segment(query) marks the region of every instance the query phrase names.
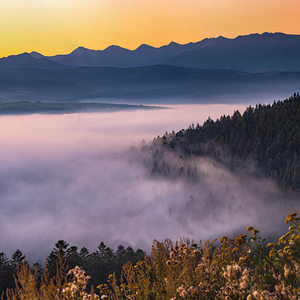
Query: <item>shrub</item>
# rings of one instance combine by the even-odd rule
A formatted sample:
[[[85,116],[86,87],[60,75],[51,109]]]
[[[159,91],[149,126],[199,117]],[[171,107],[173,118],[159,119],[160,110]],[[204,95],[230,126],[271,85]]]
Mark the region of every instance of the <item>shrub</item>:
[[[221,238],[219,246],[214,246],[215,241],[197,244],[187,239],[182,240],[173,244],[171,240],[166,240],[162,243],[155,241],[152,247],[151,256],[146,258],[135,265],[128,263],[124,266],[120,285],[113,273],[106,284],[98,286],[101,293],[111,299],[172,299],[264,299],[299,299],[300,295],[300,229],[299,218],[296,213],[292,213],[285,219],[289,225],[289,232],[279,239],[277,247],[274,243],[266,244],[266,240],[259,236],[259,231],[251,227],[247,228],[251,235],[241,234],[234,239],[230,239],[225,236]]]

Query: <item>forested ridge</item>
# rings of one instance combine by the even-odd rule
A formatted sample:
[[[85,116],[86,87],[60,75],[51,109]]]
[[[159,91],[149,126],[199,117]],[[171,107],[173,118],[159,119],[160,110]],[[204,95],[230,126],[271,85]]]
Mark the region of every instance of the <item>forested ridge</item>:
[[[167,133],[161,138],[155,139],[154,143],[160,140],[165,148],[170,149],[181,156],[208,156],[227,164],[233,171],[240,162],[255,161],[266,174],[266,175],[276,179],[282,188],[293,193],[299,194],[300,188],[300,97],[298,93],[283,101],[278,101],[267,105],[259,104],[254,107],[249,106],[242,115],[239,111],[235,111],[232,116],[221,116],[218,120],[214,121],[209,118],[204,122],[203,126],[191,124],[188,129],[180,131],[176,133]]]

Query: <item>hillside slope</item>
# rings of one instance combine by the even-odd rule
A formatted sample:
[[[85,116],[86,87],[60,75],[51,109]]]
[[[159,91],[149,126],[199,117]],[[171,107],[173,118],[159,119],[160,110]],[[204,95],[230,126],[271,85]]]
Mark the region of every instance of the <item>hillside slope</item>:
[[[105,102],[111,99],[122,99],[126,101],[148,103],[212,103],[245,102],[252,98],[263,97],[271,99],[278,99],[299,90],[300,72],[290,72],[259,74],[252,74],[228,70],[207,70],[161,65],[135,68],[118,68],[82,67],[58,69],[10,68],[2,68],[0,74],[0,97],[2,101],[47,101],[51,102],[98,99]]]
[[[300,190],[300,98],[299,93],[283,101],[274,102],[273,105],[263,105],[259,104],[254,107],[249,106],[242,116],[238,110],[231,116],[223,116],[216,121],[209,119],[202,126],[198,125],[191,125],[188,129],[171,134],[167,134],[159,140],[163,148],[183,156],[209,156],[225,164],[234,172],[238,172],[240,164],[248,164],[249,170],[252,163],[256,163],[265,175],[275,178],[283,189],[299,194]]]

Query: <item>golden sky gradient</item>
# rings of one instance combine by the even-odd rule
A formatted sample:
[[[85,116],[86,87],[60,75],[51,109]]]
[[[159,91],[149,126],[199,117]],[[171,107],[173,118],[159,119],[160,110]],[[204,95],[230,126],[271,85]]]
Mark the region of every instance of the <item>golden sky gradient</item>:
[[[111,45],[118,45],[125,48],[134,49],[143,44],[159,47],[174,41],[181,44],[199,41],[205,38],[222,36],[231,38],[252,33],[275,32],[282,32],[292,34],[300,34],[300,23],[299,19],[300,5],[300,0],[25,0],[0,0],[0,57],[27,52],[36,51],[45,55],[66,54],[80,46],[92,49],[102,50]]]

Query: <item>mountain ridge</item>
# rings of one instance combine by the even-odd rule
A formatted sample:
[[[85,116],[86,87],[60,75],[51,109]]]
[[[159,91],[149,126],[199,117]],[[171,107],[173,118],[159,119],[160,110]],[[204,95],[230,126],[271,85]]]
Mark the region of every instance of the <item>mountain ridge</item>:
[[[266,32],[261,34],[240,35],[233,39],[226,38],[222,36],[215,38],[206,38],[198,42],[192,42],[185,44],[180,44],[173,41],[168,44],[157,48],[146,44],[142,44],[134,50],[130,50],[116,45],[112,45],[102,50],[94,50],[79,46],[70,53],[51,56],[44,56],[40,53],[34,51],[28,54],[33,58],[38,59],[44,58],[60,65],[49,65],[47,68],[58,68],[83,66],[102,67],[131,68],[136,67],[160,64],[205,69],[229,69],[252,73],[282,71],[300,71],[300,35],[280,33],[270,33]],[[11,60],[21,55],[21,54],[0,59],[0,68],[4,60]],[[40,68],[45,68],[40,62]],[[13,63],[11,67],[15,67]]]
[[[104,67],[127,68],[155,65],[170,65],[183,67],[215,70],[222,69],[238,70],[243,72],[256,73],[287,71],[295,72],[300,71],[300,35],[286,34],[277,32],[273,33],[266,32],[261,34],[240,35],[233,39],[226,38],[222,36],[215,38],[207,38],[197,42],[192,42],[185,44],[179,44],[173,41],[168,44],[157,48],[146,44],[142,44],[134,50],[130,50],[116,45],[112,45],[103,50],[96,50],[90,49],[80,46],[73,50],[71,53],[51,56],[46,56],[34,51],[28,54],[33,58],[26,57],[22,54],[10,56],[0,59],[0,68],[7,67],[41,68],[54,69],[83,66],[86,67]]]
[[[65,65],[76,66],[81,66],[114,67],[121,68],[136,67],[159,64],[165,64],[186,67],[194,67],[202,69],[229,69],[252,73],[280,71],[300,71],[300,35],[292,35],[281,33],[270,33],[266,32],[261,34],[240,35],[233,39],[226,38],[222,36],[215,38],[207,38],[197,42],[184,44],[180,44],[173,42],[157,48],[144,44],[141,45],[134,50],[130,50],[117,46],[110,46],[103,50],[98,50],[82,49],[82,54],[86,59],[80,61],[72,58],[78,48],[69,54],[65,55],[47,57],[54,61]]]
[[[57,69],[2,68],[0,74],[0,100],[5,101],[59,101],[85,101],[93,99],[93,101],[114,101],[122,99],[127,103],[163,103],[225,103],[237,101],[242,102],[252,98],[261,96],[271,98],[285,97],[285,95],[293,93],[299,89],[300,77],[300,72],[282,72],[254,74],[231,70],[206,70],[194,68],[188,68],[166,65],[155,65],[134,68],[86,67],[80,67]]]
[[[234,39],[225,38],[221,36],[183,45],[173,42],[158,48],[143,44],[134,50],[130,50],[113,45],[103,50],[93,50],[80,46],[67,55],[59,55],[52,57],[45,57],[36,52],[21,54],[0,59],[0,96],[4,101],[27,100],[33,99],[47,101],[65,101],[91,99],[123,99],[137,101],[144,99],[153,103],[158,99],[165,102],[174,101],[186,103],[202,102],[213,97],[219,103],[229,101],[229,97],[248,99],[261,96],[271,98],[285,97],[299,91],[300,81],[300,35],[289,35],[281,33],[266,33],[239,36]]]
[[[178,56],[168,60],[164,63],[173,65],[189,67],[216,69],[233,69],[253,73],[257,73],[283,71],[298,71],[300,68],[300,35],[289,35],[281,33],[263,33],[262,35],[254,34],[243,36],[239,36],[232,40],[225,40],[222,45],[222,49],[209,47],[198,50],[180,53]]]

